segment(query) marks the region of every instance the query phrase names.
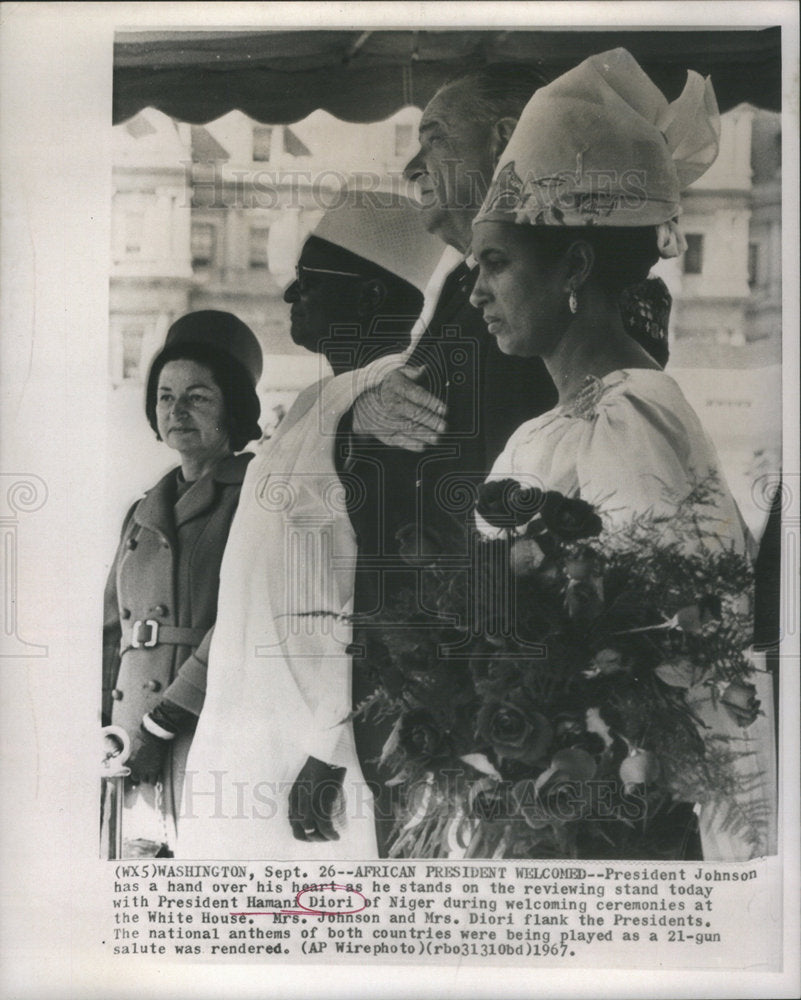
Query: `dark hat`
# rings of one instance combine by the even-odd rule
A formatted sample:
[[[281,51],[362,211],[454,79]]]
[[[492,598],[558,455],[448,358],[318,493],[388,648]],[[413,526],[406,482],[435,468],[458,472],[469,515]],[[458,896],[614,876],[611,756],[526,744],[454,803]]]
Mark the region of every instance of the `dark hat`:
[[[186,314],[174,322],[169,329],[162,352],[173,349],[183,344],[204,344],[229,355],[239,362],[252,379],[255,387],[261,377],[263,366],[262,350],[254,333],[245,323],[231,313],[215,310],[202,310]]]

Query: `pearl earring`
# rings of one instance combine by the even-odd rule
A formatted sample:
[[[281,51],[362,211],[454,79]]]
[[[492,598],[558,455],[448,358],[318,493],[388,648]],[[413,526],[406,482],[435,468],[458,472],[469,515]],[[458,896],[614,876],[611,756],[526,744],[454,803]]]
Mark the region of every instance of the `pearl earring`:
[[[576,314],[578,309],[578,302],[577,295],[575,289],[571,289],[569,296],[569,302],[568,302],[571,313]]]

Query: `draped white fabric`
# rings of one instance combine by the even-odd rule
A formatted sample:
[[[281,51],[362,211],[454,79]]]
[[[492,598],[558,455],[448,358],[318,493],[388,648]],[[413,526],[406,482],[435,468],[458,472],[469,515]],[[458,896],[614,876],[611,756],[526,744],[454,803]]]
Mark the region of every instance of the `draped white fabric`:
[[[351,707],[351,661],[347,649],[353,629],[345,617],[352,611],[356,542],[347,512],[344,490],[359,486],[339,479],[334,464],[337,425],[359,395],[401,362],[400,355],[380,359],[362,370],[321,381],[302,392],[274,436],[250,463],[221,569],[217,624],[210,647],[207,696],[189,758],[176,855],[183,858],[369,858],[377,855],[370,793],[363,783],[348,717]],[[289,791],[308,755],[347,769],[345,784],[346,809],[338,819],[339,842],[308,843],[294,840],[287,817]]]

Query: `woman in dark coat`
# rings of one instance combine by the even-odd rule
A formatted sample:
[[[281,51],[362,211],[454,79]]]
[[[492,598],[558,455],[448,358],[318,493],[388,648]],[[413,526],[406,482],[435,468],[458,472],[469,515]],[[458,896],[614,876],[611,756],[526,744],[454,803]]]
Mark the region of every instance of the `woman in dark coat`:
[[[143,856],[170,852],[188,751],[205,694],[205,665],[192,654],[216,619],[220,564],[250,454],[238,454],[248,441],[261,436],[258,421],[260,409],[255,387],[262,370],[262,353],[254,333],[230,313],[208,310],[187,314],[170,327],[164,347],[151,366],[147,384],[146,413],[157,437],[180,454],[180,465],[163,477],[128,513],[106,590],[104,616],[103,722],[121,726],[132,737],[131,776],[126,785],[123,824],[124,856]]]

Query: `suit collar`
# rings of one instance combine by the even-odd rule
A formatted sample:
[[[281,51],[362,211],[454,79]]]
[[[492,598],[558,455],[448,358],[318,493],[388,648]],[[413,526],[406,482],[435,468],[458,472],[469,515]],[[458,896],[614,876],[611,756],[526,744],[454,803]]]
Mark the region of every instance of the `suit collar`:
[[[474,309],[468,301],[477,277],[477,272],[475,268],[471,269],[468,261],[464,261],[449,274],[444,283],[426,331],[429,336],[439,337],[439,327],[451,321],[464,308]]]
[[[177,527],[200,515],[209,509],[215,503],[219,490],[217,485],[241,485],[248,463],[253,456],[250,452],[237,456],[230,456],[223,459],[208,473],[192,484],[178,500],[174,507],[175,522]]]
[[[149,490],[134,511],[134,520],[141,525],[173,538],[176,528],[206,511],[215,502],[218,490],[216,484],[229,485],[241,485],[249,462],[253,456],[250,452],[226,457],[216,464],[214,468],[198,480],[175,503],[178,467],[168,472],[154,487]]]
[[[228,485],[242,484],[247,469],[247,465],[254,456],[252,452],[245,452],[240,454],[228,456],[220,461],[211,472],[211,476],[218,482]]]

